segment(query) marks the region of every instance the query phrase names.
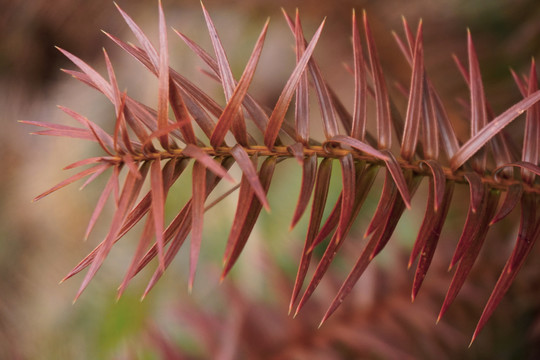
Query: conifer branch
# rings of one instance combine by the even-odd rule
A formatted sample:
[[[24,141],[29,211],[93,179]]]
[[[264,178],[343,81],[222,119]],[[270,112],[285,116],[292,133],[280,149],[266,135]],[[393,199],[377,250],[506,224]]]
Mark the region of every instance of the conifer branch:
[[[210,73],[223,87],[227,104],[223,107],[197,86],[172,68],[174,64],[168,53],[169,39],[163,9],[159,3],[159,46],[157,50],[136,23],[118,6],[119,11],[141,46],[126,43],[113,35],[106,34],[117,45],[137,60],[158,78],[157,109],[153,109],[120,92],[112,63],[104,51],[108,80],[75,55],[59,48],[79,69],[64,71],[104,94],[115,107],[114,134],[109,134],[96,124],[72,110],[61,108],[83,126],[76,127],[30,121],[24,123],[45,128],[35,134],[90,140],[98,143],[105,155],[78,161],[68,167],[88,167],[38,196],[37,200],[75,181],[89,177],[85,185],[110,170],[111,175],[99,199],[87,230],[88,237],[108,197],[116,196],[116,207],[109,234],[65,279],[89,268],[77,295],[79,296],[102,264],[113,245],[146,216],[144,231],[119,293],[123,292],[131,279],[156,257],[159,265],[145,293],[151,289],[169,265],[191,232],[191,260],[189,286],[193,285],[202,234],[206,198],[223,178],[235,182],[227,172],[235,162],[242,172],[237,209],[225,251],[223,277],[232,268],[245,245],[263,207],[269,209],[267,197],[275,169],[284,159],[295,159],[302,168],[302,187],[291,227],[295,226],[313,196],[308,229],[290,305],[292,311],[304,282],[314,249],[327,237],[332,237],[296,309],[296,314],[316,288],[347,237],[380,169],[386,169],[385,181],[378,206],[366,231],[369,240],[326,314],[324,320],[337,309],[374,257],[383,250],[423,178],[429,181],[428,199],[424,219],[410,258],[409,268],[419,256],[411,298],[416,296],[429,269],[451,203],[455,184],[470,188],[469,210],[458,245],[450,266],[456,269],[439,317],[447,310],[469,274],[491,226],[507,215],[519,202],[521,210],[521,223],[515,247],[493,291],[475,332],[475,338],[515,278],[540,233],[539,211],[540,101],[535,62],[524,80],[513,74],[523,99],[495,117],[486,97],[471,33],[467,37],[468,69],[457,60],[458,66],[470,90],[470,138],[460,146],[443,104],[424,67],[423,27],[420,21],[415,36],[404,19],[405,41],[394,33],[398,46],[412,70],[406,109],[398,109],[390,96],[366,13],[362,16],[364,41],[361,36],[355,13],[352,19],[354,100],[352,116],[327,83],[313,53],[323,29],[324,20],[311,39],[305,39],[298,12],[294,19],[283,13],[293,35],[297,62],[270,115],[248,92],[263,49],[268,23],[264,25],[240,79],[234,79],[223,47],[209,12],[202,6],[215,55],[210,55],[184,34],[175,32],[210,67]],[[165,224],[164,205],[169,188],[183,173],[189,163],[193,163],[192,197],[169,224]],[[342,175],[342,191],[329,216],[323,221],[332,166],[335,161],[339,162]],[[309,124],[314,110],[307,107],[313,92],[318,100],[324,139],[310,139]],[[522,144],[513,144],[503,133],[505,127],[525,112],[526,122]],[[375,136],[366,131],[368,101],[374,103],[377,132]],[[294,127],[287,123],[285,116],[296,93]],[[393,130],[399,136],[399,153],[392,146]],[[150,185],[150,190],[138,200],[145,179]],[[121,171],[128,171],[123,187],[118,184]],[[257,127],[251,134],[246,121],[252,121]],[[523,149],[519,159],[510,149]],[[234,136],[234,143],[225,137],[229,132]],[[175,120],[168,117],[170,107]]]

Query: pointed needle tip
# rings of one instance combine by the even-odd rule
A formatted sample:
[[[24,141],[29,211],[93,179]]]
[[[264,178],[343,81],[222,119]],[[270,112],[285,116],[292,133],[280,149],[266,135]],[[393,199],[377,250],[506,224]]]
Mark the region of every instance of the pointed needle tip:
[[[472,337],[470,342],[468,346],[468,348],[472,348],[471,347],[476,338],[476,334],[477,336],[476,331],[475,333]]]
[[[289,305],[288,314],[286,315],[290,316],[292,312],[293,305],[294,305],[292,301],[291,302]]]
[[[223,282],[226,276],[226,275],[225,271],[221,276],[219,280],[219,284],[220,286]]]
[[[303,306],[303,300],[305,299],[301,299],[298,305],[297,306],[293,316],[293,319],[295,319],[298,315],[300,311]]]
[[[72,305],[76,305],[75,304],[79,298],[80,297],[80,293],[76,295],[72,302]]]

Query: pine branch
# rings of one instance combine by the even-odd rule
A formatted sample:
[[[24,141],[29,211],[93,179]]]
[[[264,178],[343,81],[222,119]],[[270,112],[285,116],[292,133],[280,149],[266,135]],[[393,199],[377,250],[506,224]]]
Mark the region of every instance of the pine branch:
[[[202,7],[215,55],[210,55],[184,34],[175,32],[210,68],[209,74],[223,86],[226,104],[223,108],[201,89],[170,67],[167,30],[164,13],[159,4],[159,45],[158,50],[129,16],[118,7],[119,11],[141,46],[126,43],[112,35],[106,34],[117,45],[137,60],[158,78],[157,109],[153,109],[120,92],[112,63],[104,51],[108,80],[67,50],[58,49],[80,69],[64,71],[104,94],[114,106],[116,121],[113,134],[108,134],[96,124],[72,110],[60,108],[83,126],[75,127],[29,121],[24,123],[45,128],[35,134],[69,137],[97,142],[105,155],[78,161],[67,168],[90,166],[34,198],[39,199],[73,182],[88,177],[85,185],[110,169],[111,175],[99,199],[87,230],[88,237],[108,198],[115,194],[116,208],[109,233],[103,241],[67,275],[66,279],[89,267],[78,293],[77,298],[100,267],[113,245],[146,216],[145,225],[135,254],[119,291],[119,296],[134,276],[156,257],[159,265],[145,293],[149,291],[167,268],[191,232],[191,246],[189,286],[193,284],[202,235],[206,199],[223,179],[234,182],[228,171],[235,162],[242,172],[237,208],[225,251],[223,277],[230,271],[245,245],[263,207],[269,211],[267,195],[276,166],[285,159],[295,159],[302,168],[302,186],[291,226],[295,226],[313,197],[310,220],[290,305],[291,312],[298,299],[310,264],[312,251],[327,237],[331,238],[310,282],[296,307],[296,314],[316,288],[347,237],[380,169],[385,169],[385,181],[378,206],[365,233],[371,237],[324,317],[324,321],[337,309],[374,257],[386,247],[398,222],[424,178],[429,180],[428,199],[424,218],[409,261],[409,268],[419,258],[413,285],[412,298],[416,296],[428,271],[444,225],[456,184],[469,187],[470,203],[463,231],[450,266],[456,269],[439,317],[443,315],[459,292],[477,258],[490,227],[510,213],[517,204],[521,204],[521,220],[517,242],[486,306],[473,337],[478,334],[513,281],[540,234],[540,223],[538,219],[540,136],[540,94],[534,60],[528,77],[513,75],[523,99],[495,117],[486,97],[472,37],[468,32],[468,69],[457,60],[458,67],[470,89],[470,138],[460,146],[443,104],[424,67],[423,27],[420,21],[415,36],[407,23],[403,22],[405,41],[394,33],[398,46],[412,70],[406,109],[398,109],[389,94],[366,13],[362,15],[364,40],[360,33],[355,12],[352,19],[354,99],[352,116],[326,82],[313,54],[324,26],[324,20],[311,39],[305,39],[298,12],[294,18],[283,12],[295,42],[296,64],[269,116],[248,91],[263,49],[268,23],[264,25],[240,79],[234,79],[223,47],[209,13]],[[189,164],[193,163],[191,199],[166,227],[164,205],[169,189]],[[342,191],[329,216],[323,221],[332,166],[337,160],[342,171]],[[314,93],[318,101],[325,139],[311,139],[309,132],[310,113],[309,97]],[[503,128],[526,112],[523,144],[514,144],[504,135]],[[366,132],[368,102],[374,103],[377,134]],[[284,120],[294,96],[295,100],[294,127]],[[136,203],[147,175],[151,189]],[[399,136],[399,152],[391,143],[393,130]],[[253,122],[260,133],[248,133],[247,119]],[[121,171],[127,172],[124,185],[118,185]],[[520,147],[522,152],[519,160],[510,149]],[[225,138],[230,131],[234,137],[234,143]],[[169,108],[173,109],[174,121],[168,117]],[[258,158],[264,160],[258,169]]]

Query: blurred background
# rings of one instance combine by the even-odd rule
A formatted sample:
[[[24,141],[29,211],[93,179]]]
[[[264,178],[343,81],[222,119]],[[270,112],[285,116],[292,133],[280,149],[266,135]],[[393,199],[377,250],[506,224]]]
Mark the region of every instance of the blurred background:
[[[362,248],[362,234],[376,205],[380,189],[373,190],[343,252],[306,307],[294,321],[286,313],[307,226],[306,216],[291,232],[287,231],[300,185],[300,171],[293,161],[279,165],[269,195],[272,213],[262,215],[237,266],[223,284],[218,285],[221,258],[234,212],[236,194],[206,214],[202,253],[193,294],[188,296],[186,282],[188,263],[185,248],[144,302],[139,301],[155,264],[134,279],[124,296],[117,303],[116,293],[138,241],[137,228],[116,245],[94,280],[76,303],[72,304],[82,276],[57,284],[100,241],[108,229],[111,204],[89,240],[83,241],[84,232],[103,183],[98,181],[80,193],[77,183],[34,204],[32,198],[70,175],[61,168],[76,160],[101,154],[96,145],[74,140],[31,136],[33,129],[16,121],[27,120],[73,124],[55,105],[68,106],[110,130],[114,120],[113,108],[103,96],[59,71],[74,68],[53,46],[65,48],[105,74],[102,46],[109,52],[122,89],[127,89],[131,96],[153,107],[156,103],[157,81],[129,56],[119,51],[100,29],[130,41],[135,41],[111,0],[0,1],[0,151],[3,168],[0,174],[0,359],[428,359],[439,358],[533,359],[540,357],[540,267],[530,260],[471,349],[467,349],[472,332],[513,244],[519,217],[516,212],[491,231],[481,256],[455,304],[439,324],[434,324],[452,274],[445,272],[465,219],[467,188],[457,190],[431,271],[414,305],[409,302],[413,271],[406,272],[406,260],[424,214],[426,185],[422,185],[413,202],[413,209],[404,215],[387,249],[371,266],[341,308],[319,331],[318,322]],[[278,3],[269,0],[237,1],[204,1],[220,34],[235,76],[239,77],[265,19],[270,16],[270,28],[262,58],[250,91],[262,103],[272,107],[294,65],[294,41],[281,14],[280,5],[291,14],[298,6],[306,33],[310,37],[324,16],[328,20],[315,54],[328,81],[347,105],[352,108],[352,82],[343,65],[351,62],[350,29],[351,8],[367,10],[390,88],[394,81],[408,84],[410,71],[392,38],[391,29],[402,35],[401,15],[413,25],[423,18],[426,67],[463,139],[469,128],[459,122],[464,113],[456,98],[467,98],[466,88],[450,57],[453,52],[465,60],[467,27],[471,29],[479,57],[488,98],[497,114],[520,99],[507,68],[525,72],[530,59],[540,53],[540,4],[534,0],[498,1],[428,0],[332,1],[301,0]],[[211,50],[199,2],[163,0],[167,23]],[[168,32],[172,67],[200,85],[210,94],[221,100],[221,90],[197,68],[204,66],[172,31]],[[157,44],[157,1],[116,1]],[[189,197],[189,175],[174,186],[167,204],[167,217],[172,218]],[[339,192],[339,169],[334,176],[328,207],[332,206]]]

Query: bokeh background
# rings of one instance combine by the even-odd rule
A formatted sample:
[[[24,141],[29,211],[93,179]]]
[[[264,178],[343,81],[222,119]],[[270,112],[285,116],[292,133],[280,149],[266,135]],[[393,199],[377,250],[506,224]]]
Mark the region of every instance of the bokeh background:
[[[137,228],[115,246],[107,261],[80,299],[72,305],[81,276],[59,285],[59,280],[100,241],[107,230],[107,210],[90,239],[83,242],[84,229],[101,190],[99,181],[80,192],[75,184],[37,203],[30,203],[33,197],[70,175],[60,168],[79,159],[100,154],[97,146],[74,140],[31,136],[32,128],[16,121],[25,120],[70,123],[56,105],[71,107],[109,130],[114,120],[112,107],[101,95],[70,78],[58,69],[74,67],[53,46],[59,46],[77,55],[104,74],[102,46],[110,53],[121,86],[133,97],[153,106],[156,102],[156,80],[101,33],[100,28],[128,40],[135,41],[110,0],[56,0],[0,0],[0,314],[0,359],[405,359],[440,358],[533,359],[540,356],[540,268],[536,262],[537,248],[472,349],[466,349],[476,322],[513,244],[519,217],[515,214],[491,231],[479,261],[454,306],[437,326],[435,320],[451,277],[446,268],[464,221],[467,203],[466,187],[456,193],[434,262],[416,303],[410,304],[411,271],[406,272],[406,260],[423,216],[426,186],[422,186],[384,253],[369,269],[341,309],[318,331],[318,322],[362,248],[362,234],[378,200],[379,188],[373,190],[344,250],[304,311],[294,320],[287,316],[287,307],[307,224],[305,217],[294,231],[287,231],[300,185],[300,171],[294,162],[279,165],[269,196],[273,212],[262,215],[243,255],[230,277],[219,286],[221,257],[234,212],[235,195],[206,213],[203,249],[193,294],[187,295],[186,276],[188,265],[185,249],[143,302],[139,299],[152,272],[149,268],[134,279],[124,296],[117,303],[115,294],[138,241]],[[367,10],[391,88],[394,81],[408,84],[409,70],[391,36],[391,29],[401,33],[401,15],[413,23],[423,18],[427,70],[442,96],[463,140],[467,135],[467,126],[460,122],[464,114],[456,99],[467,98],[466,89],[449,56],[453,53],[465,59],[467,26],[472,30],[488,95],[496,114],[518,100],[520,95],[512,84],[508,67],[524,72],[531,58],[540,53],[540,4],[536,0],[354,1],[208,1],[204,1],[220,33],[235,75],[239,76],[265,19],[271,17],[270,31],[251,92],[262,103],[272,107],[294,64],[293,39],[280,12],[281,5],[291,14],[298,6],[306,33],[311,34],[325,15],[328,22],[315,54],[329,83],[351,107],[352,82],[342,63],[351,63],[350,22],[352,8]],[[167,23],[211,50],[199,1],[163,0]],[[220,100],[220,89],[198,69],[202,64],[170,30],[171,65]],[[157,1],[118,1],[119,5],[157,42]],[[189,197],[189,179],[176,183],[166,206],[170,219]],[[339,171],[335,172],[329,204],[338,197]]]

